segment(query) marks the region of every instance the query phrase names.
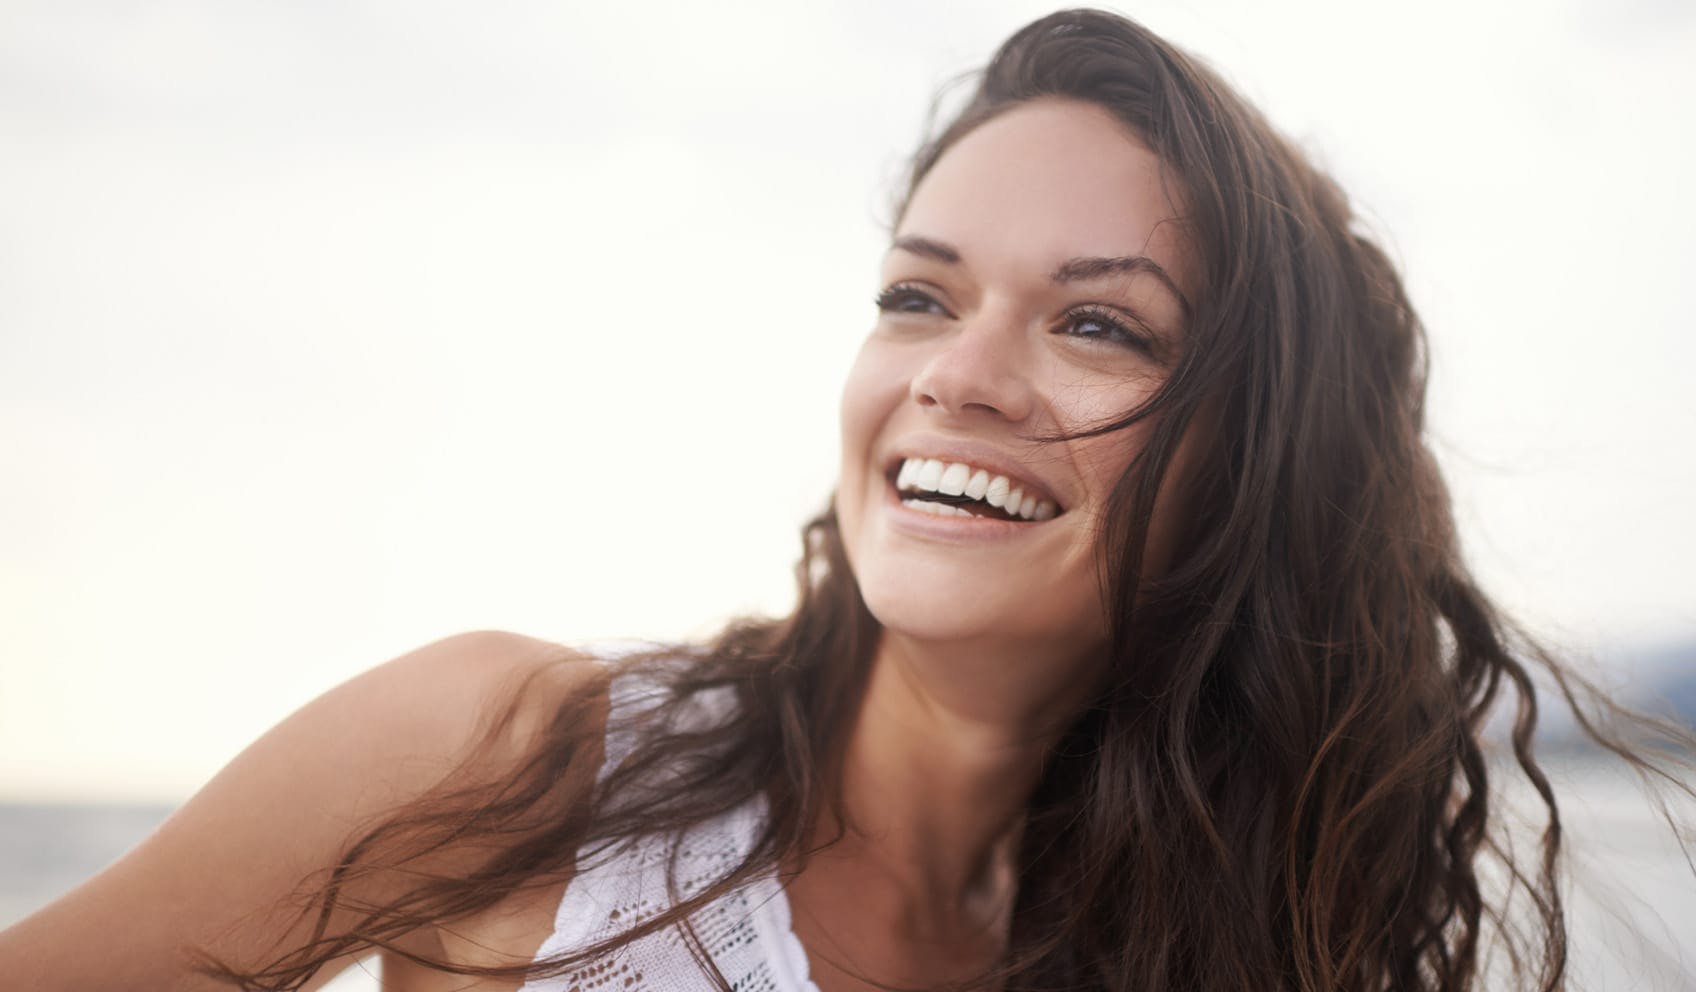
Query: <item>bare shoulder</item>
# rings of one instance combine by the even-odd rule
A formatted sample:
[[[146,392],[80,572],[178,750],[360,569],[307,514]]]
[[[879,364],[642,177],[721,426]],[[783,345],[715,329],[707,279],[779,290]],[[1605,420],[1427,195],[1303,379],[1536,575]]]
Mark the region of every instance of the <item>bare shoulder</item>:
[[[456,777],[463,782],[502,775],[565,711],[579,719],[584,740],[599,740],[605,713],[605,669],[595,659],[555,644],[504,632],[484,631],[451,636],[377,666],[312,700],[255,741],[141,845],[82,887],[0,935],[0,970],[30,989],[214,988],[193,976],[189,948],[204,948],[246,965],[304,938],[312,930],[289,905],[304,883],[325,878],[360,829]],[[357,880],[345,894],[352,903],[382,894],[358,891]]]
[[[542,729],[569,700],[587,701],[590,716],[581,728],[585,738],[599,740],[605,707],[605,670],[595,658],[557,644],[503,631],[477,631],[446,637],[373,668],[313,700],[232,762],[225,774],[253,765],[260,774],[236,777],[227,787],[234,793],[280,784],[264,767],[273,760],[291,766],[290,779],[301,780],[309,768],[323,773],[310,794],[339,814],[355,821],[380,813],[427,791],[452,772],[468,779],[500,776],[531,747]],[[216,779],[206,792],[222,787]]]
[[[301,729],[323,731],[327,739],[356,734],[373,755],[396,750],[421,757],[436,756],[460,760],[492,731],[519,747],[564,701],[581,694],[604,694],[605,672],[597,658],[558,644],[503,631],[475,631],[444,638],[372,669],[330,692],[301,712],[309,725]],[[495,726],[506,716],[505,726]]]

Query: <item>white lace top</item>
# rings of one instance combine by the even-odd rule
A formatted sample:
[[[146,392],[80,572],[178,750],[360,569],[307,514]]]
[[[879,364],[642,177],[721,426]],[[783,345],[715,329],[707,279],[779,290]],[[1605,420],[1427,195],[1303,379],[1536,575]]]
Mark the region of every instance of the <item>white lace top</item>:
[[[690,918],[691,925],[714,964],[736,992],[816,992],[804,950],[792,931],[788,901],[776,877],[764,877],[716,899]],[[668,838],[643,838],[581,864],[557,909],[554,931],[538,950],[538,958],[584,947],[657,915],[670,905],[666,868],[674,850]],[[626,945],[604,958],[560,976],[527,982],[519,992],[706,992],[718,987],[692,954],[680,929],[672,926]],[[763,797],[725,815],[690,828],[676,850],[676,883],[684,897],[702,890],[743,859],[767,810]],[[613,681],[602,778],[629,753],[635,742],[619,728],[632,709],[656,703],[657,689],[626,674]],[[698,700],[698,717],[720,719],[729,703],[728,695]]]

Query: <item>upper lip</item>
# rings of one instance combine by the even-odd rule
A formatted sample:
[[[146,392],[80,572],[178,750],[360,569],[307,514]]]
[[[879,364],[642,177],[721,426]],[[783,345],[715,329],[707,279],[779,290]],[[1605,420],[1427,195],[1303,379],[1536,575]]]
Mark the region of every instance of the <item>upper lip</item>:
[[[1052,500],[1060,511],[1067,509],[1067,503],[1057,496],[1053,487],[1030,467],[1003,450],[981,442],[937,437],[913,437],[896,446],[885,466],[885,474],[891,477],[905,459],[912,458],[936,459],[946,463],[961,462],[987,471],[994,475],[1006,475],[1013,484],[1038,498]]]

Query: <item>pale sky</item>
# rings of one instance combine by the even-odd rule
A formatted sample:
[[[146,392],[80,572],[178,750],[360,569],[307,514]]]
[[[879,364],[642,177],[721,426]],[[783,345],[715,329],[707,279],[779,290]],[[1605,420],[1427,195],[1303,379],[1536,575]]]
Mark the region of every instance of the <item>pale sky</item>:
[[[982,62],[1007,33],[1050,8],[1032,3],[678,4],[159,3],[5,0],[0,33],[0,799],[182,798],[257,734],[307,699],[371,664],[453,631],[496,626],[563,640],[700,635],[738,611],[786,609],[799,523],[824,502],[836,473],[835,394],[872,311],[889,197],[938,84]],[[1603,657],[1696,637],[1696,534],[1687,510],[1696,481],[1696,355],[1687,290],[1696,262],[1696,152],[1687,103],[1696,86],[1696,7],[1643,0],[1603,4],[1142,4],[1128,11],[1216,65],[1338,175],[1403,265],[1434,342],[1433,421],[1477,572],[1504,604],[1571,651]]]

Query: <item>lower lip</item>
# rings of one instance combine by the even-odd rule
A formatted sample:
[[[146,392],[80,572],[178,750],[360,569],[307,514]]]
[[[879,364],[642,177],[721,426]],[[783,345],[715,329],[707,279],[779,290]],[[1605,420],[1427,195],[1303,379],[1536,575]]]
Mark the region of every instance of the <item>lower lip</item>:
[[[901,501],[902,497],[893,486],[885,482],[885,502],[892,524],[900,530],[920,536],[946,540],[998,540],[1023,535],[1042,528],[1053,520],[1038,522],[1016,522],[989,517],[975,516],[937,515],[905,506]]]

